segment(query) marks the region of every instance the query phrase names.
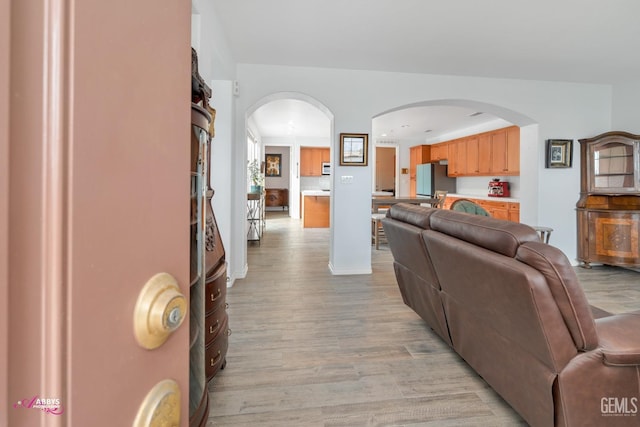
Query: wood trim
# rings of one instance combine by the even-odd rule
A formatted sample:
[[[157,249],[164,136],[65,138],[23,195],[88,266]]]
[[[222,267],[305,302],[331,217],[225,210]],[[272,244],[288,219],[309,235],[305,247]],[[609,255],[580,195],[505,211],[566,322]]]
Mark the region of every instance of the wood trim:
[[[8,356],[13,362],[5,377],[11,394],[2,402],[12,402],[35,395],[61,399],[63,406],[68,402],[66,390],[67,373],[66,320],[67,309],[65,283],[67,261],[66,228],[68,128],[67,122],[69,69],[69,0],[49,0],[39,3],[11,2],[10,16],[10,59],[1,63],[9,65],[11,75],[17,77],[10,81],[11,96],[8,102],[11,120],[9,128],[9,151],[11,167],[8,192],[9,220],[8,264],[12,267],[7,276],[10,288],[6,308],[0,311],[7,313],[8,335]],[[22,425],[33,413],[12,408],[8,415],[8,425]],[[41,425],[55,427],[67,424],[68,414],[42,418]],[[44,25],[32,25],[40,21]]]
[[[10,81],[9,83],[10,39],[10,0],[0,0],[0,425],[9,426],[8,416],[9,398],[8,392],[9,380],[9,368],[8,364],[9,354],[9,300],[9,264],[8,260],[9,254],[8,240],[9,226],[9,98]]]
[[[69,257],[68,252],[68,217],[69,213],[67,188],[69,187],[67,174],[70,138],[69,112],[70,96],[70,51],[69,20],[70,6],[67,0],[49,0],[46,9],[44,43],[44,55],[46,84],[43,103],[44,128],[42,145],[43,157],[43,243],[42,254],[43,272],[41,285],[42,297],[43,332],[41,352],[42,368],[42,392],[68,403],[66,357],[67,327],[65,313],[68,313],[66,285],[68,281],[67,261]],[[66,417],[54,417],[46,422],[48,426],[62,426],[66,421]]]

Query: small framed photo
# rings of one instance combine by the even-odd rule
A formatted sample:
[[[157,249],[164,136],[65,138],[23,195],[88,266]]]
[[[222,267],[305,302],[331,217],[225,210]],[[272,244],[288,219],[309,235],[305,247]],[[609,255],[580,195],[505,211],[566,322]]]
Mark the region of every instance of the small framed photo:
[[[282,154],[265,154],[265,161],[266,167],[265,172],[265,176],[270,177],[279,177],[282,175],[281,166],[281,160]]]
[[[368,134],[346,133],[340,133],[340,166],[367,166],[368,160]]]
[[[546,168],[568,168],[572,167],[573,140],[557,139],[550,139],[546,141],[547,147]]]

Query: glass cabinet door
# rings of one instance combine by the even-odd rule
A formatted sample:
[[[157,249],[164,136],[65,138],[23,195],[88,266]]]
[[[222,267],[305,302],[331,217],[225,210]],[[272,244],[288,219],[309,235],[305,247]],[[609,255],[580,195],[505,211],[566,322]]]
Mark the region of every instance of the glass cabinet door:
[[[619,192],[623,193],[637,191],[640,186],[638,182],[637,169],[638,153],[633,152],[637,150],[637,145],[630,141],[628,142],[617,141],[613,142],[604,142],[593,146],[591,154],[591,163],[592,171],[590,179],[591,192]]]

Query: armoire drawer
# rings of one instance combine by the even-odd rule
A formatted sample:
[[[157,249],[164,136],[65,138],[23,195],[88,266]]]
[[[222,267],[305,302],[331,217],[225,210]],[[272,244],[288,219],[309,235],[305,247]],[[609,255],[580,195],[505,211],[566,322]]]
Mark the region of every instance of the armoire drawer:
[[[229,333],[227,322],[227,316],[225,316],[224,321],[220,327],[220,332],[216,338],[210,343],[206,345],[205,354],[205,367],[206,375],[208,380],[214,376],[223,365],[226,357],[228,347]]]
[[[205,294],[205,313],[208,313],[217,310],[219,306],[225,302],[226,296],[226,289],[227,285],[226,276],[226,267],[223,263],[214,273],[214,274],[206,279]]]
[[[219,307],[219,309],[214,312],[209,314],[205,314],[205,326],[204,341],[206,346],[216,338],[220,333],[224,332],[224,328],[228,325],[228,316],[226,311],[226,307],[224,305]]]

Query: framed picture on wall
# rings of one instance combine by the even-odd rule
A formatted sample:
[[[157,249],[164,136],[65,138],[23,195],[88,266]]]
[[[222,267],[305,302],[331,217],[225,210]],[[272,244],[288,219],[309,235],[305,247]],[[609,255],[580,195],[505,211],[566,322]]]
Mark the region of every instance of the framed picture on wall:
[[[368,134],[340,133],[340,166],[367,166],[368,156]]]
[[[546,168],[570,168],[572,165],[572,150],[573,140],[555,139],[547,140],[547,145]]]
[[[282,154],[265,154],[265,160],[266,166],[265,175],[268,177],[279,177],[282,175],[281,166],[281,162]]]

